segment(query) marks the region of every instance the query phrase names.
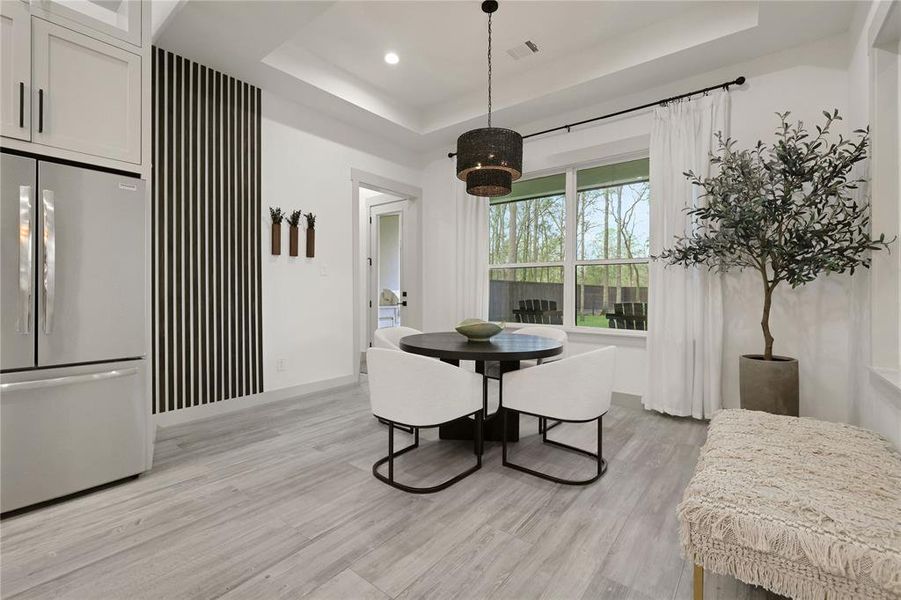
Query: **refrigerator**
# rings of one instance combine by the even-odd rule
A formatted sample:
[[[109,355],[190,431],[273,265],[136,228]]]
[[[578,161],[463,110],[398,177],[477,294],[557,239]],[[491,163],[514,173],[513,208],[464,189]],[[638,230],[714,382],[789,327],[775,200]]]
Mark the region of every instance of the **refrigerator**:
[[[3,152],[0,156],[0,395],[0,512],[6,512],[128,477],[145,471],[147,426],[146,377],[146,201],[142,179]]]

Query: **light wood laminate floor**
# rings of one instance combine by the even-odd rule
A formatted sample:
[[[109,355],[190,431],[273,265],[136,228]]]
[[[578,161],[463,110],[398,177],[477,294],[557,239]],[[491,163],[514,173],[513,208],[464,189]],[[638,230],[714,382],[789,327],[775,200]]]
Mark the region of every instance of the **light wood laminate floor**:
[[[2,598],[132,599],[137,598],[321,598],[325,599],[512,598],[651,600],[691,598],[691,565],[680,558],[675,509],[705,437],[706,425],[692,420],[671,418],[615,405],[604,420],[604,451],[610,469],[598,483],[587,487],[563,487],[500,466],[500,444],[487,443],[483,469],[450,489],[428,496],[407,495],[373,479],[370,464],[386,452],[388,430],[369,415],[366,384],[358,387],[275,404],[158,431],[154,470],[132,481],[1,521]],[[469,465],[472,458],[469,443],[438,441],[436,430],[423,434],[423,447],[398,459],[397,479],[419,485],[433,483]],[[590,472],[594,466],[582,456],[542,446],[532,434],[513,449],[516,461],[567,476]],[[761,600],[765,594],[728,578],[707,575],[706,599]],[[558,426],[550,436],[589,448],[593,443],[593,425]],[[535,431],[534,420],[523,417],[524,432]],[[398,432],[397,446],[406,444],[410,436]]]

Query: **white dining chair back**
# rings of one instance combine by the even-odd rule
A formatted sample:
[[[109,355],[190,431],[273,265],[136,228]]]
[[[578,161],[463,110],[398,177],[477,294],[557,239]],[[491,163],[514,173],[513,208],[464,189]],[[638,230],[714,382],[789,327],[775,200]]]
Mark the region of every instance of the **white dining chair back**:
[[[503,380],[503,406],[521,412],[568,421],[586,421],[595,419],[607,412],[610,406],[615,366],[615,347],[609,346],[560,360],[505,374]]]
[[[378,417],[396,423],[416,427],[435,426],[475,412],[482,408],[482,376],[427,357],[381,348],[370,348],[367,352],[368,378],[372,413]]]
[[[565,331],[554,327],[546,326],[528,326],[516,330],[512,333],[523,335],[532,335],[552,339],[561,342],[563,346],[563,352],[559,355],[535,361],[538,364],[543,364],[560,360],[566,357],[567,349],[568,337]]]
[[[402,338],[408,336],[423,333],[413,328],[402,326],[376,329],[374,333],[373,342],[373,347],[394,350],[400,350],[399,343]]]

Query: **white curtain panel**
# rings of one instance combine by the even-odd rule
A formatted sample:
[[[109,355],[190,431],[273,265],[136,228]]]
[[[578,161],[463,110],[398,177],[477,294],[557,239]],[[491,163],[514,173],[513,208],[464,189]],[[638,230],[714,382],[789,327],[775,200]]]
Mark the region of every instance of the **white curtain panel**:
[[[668,266],[662,261],[650,261],[648,335],[649,376],[647,393],[642,400],[646,408],[677,416],[690,416],[700,419],[710,418],[723,405],[721,388],[723,317],[721,276],[710,272],[705,268]],[[673,244],[675,237],[688,234],[695,225],[686,210],[703,204],[698,188],[689,183],[683,173],[689,169],[702,176],[710,175],[709,153],[716,145],[715,134],[720,131],[727,135],[730,102],[728,92],[719,92],[693,100],[673,103],[655,110],[650,137],[650,183],[651,193],[650,236],[651,254],[656,255]]]
[[[454,178],[453,182],[456,213],[456,316],[458,321],[468,318],[488,319],[488,217],[489,203],[487,198],[472,196],[466,193],[465,183]]]

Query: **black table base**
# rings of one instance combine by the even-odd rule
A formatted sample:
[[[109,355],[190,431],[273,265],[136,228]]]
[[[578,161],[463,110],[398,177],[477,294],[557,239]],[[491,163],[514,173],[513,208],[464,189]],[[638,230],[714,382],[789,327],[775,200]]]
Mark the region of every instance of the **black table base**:
[[[446,440],[471,440],[475,438],[475,421],[465,416],[445,424],[439,427],[439,438]],[[483,440],[492,441],[503,441],[503,413],[505,409],[499,407],[498,411],[491,415],[487,415],[483,423]],[[519,413],[511,413],[507,418],[507,442],[519,442]],[[487,413],[488,385],[488,379],[485,375],[485,361],[475,361],[476,373],[483,375],[483,403]],[[501,361],[499,370],[500,374],[499,384],[501,388],[500,398],[502,398],[503,374],[512,371],[518,370],[520,366],[519,361]],[[460,361],[455,359],[441,359],[442,362],[458,366]]]

